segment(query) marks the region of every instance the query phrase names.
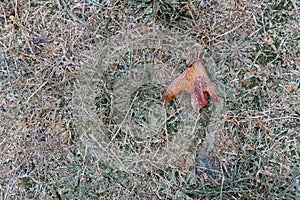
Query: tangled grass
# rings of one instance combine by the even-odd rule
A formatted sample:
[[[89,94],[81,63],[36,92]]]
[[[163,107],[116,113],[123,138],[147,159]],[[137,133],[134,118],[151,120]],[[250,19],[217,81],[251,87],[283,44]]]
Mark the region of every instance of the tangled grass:
[[[96,1],[92,0],[72,1],[62,0],[50,1],[1,0],[0,5],[0,100],[0,199],[299,199],[300,154],[299,77],[300,38],[299,33],[299,1],[190,1],[182,2],[174,0],[156,1]],[[195,58],[200,58],[207,68],[223,102],[221,107],[211,104],[196,114],[191,109],[188,96],[184,94],[170,104],[163,103],[162,96],[167,85],[184,70],[187,62]],[[202,154],[207,141],[212,149],[208,156]]]

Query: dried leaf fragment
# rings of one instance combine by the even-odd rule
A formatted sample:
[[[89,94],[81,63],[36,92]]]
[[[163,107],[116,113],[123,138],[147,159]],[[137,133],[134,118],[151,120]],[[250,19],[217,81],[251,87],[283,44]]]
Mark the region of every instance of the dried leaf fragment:
[[[191,97],[191,102],[193,109],[197,112],[204,106],[208,104],[208,100],[211,98],[216,102],[221,101],[215,89],[210,80],[205,68],[199,60],[189,62],[187,68],[178,78],[174,80],[168,88],[164,96],[164,100],[167,102],[177,97],[180,93],[185,92],[189,93]]]

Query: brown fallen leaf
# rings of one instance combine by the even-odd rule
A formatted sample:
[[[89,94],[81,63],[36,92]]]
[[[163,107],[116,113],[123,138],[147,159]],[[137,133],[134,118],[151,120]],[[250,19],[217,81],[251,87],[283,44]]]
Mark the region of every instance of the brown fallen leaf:
[[[199,60],[190,61],[186,69],[178,78],[174,80],[168,88],[164,96],[164,100],[167,102],[177,97],[179,93],[185,92],[189,93],[191,97],[191,102],[193,109],[197,112],[204,106],[208,104],[208,100],[211,98],[216,102],[221,101],[215,89],[210,80],[205,68]]]

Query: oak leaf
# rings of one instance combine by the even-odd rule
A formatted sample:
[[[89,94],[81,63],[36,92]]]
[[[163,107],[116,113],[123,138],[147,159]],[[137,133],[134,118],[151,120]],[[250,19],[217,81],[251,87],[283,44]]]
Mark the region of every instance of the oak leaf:
[[[191,102],[193,109],[197,112],[204,106],[208,104],[208,100],[211,98],[216,102],[220,102],[220,99],[207,73],[205,68],[199,60],[189,62],[186,70],[176,79],[175,79],[167,89],[166,93],[164,95],[164,100],[167,102],[177,97],[179,93],[185,92],[189,93],[191,97]]]

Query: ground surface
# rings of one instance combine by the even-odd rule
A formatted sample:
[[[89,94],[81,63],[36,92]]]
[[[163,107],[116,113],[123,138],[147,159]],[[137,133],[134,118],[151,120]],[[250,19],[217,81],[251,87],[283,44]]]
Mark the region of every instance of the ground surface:
[[[300,68],[299,1],[177,1],[173,0],[159,1],[96,1],[92,0],[72,1],[63,0],[47,1],[13,1],[1,0],[0,8],[0,199],[300,199],[300,178],[300,115],[299,82]],[[188,95],[183,94],[175,101],[165,104],[162,97],[166,88],[184,69],[189,60],[199,58],[205,64],[222,100],[221,104],[216,105],[212,102],[197,114],[191,108]],[[208,155],[202,152],[211,149]]]

